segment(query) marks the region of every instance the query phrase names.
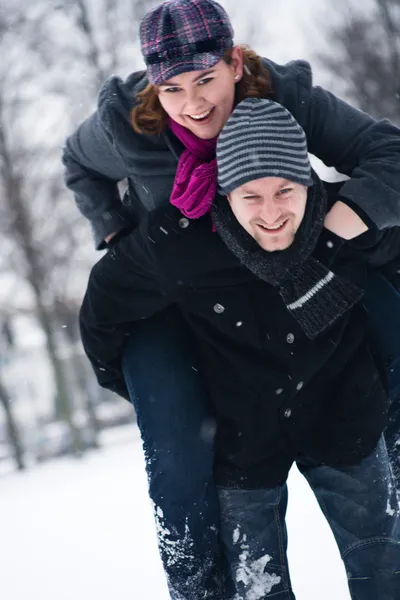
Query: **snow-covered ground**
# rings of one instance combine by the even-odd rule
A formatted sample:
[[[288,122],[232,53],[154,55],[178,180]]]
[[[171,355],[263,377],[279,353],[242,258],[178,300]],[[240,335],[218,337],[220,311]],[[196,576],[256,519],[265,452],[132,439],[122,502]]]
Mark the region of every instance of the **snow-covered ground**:
[[[164,600],[168,598],[156,547],[155,531],[147,491],[139,433],[135,426],[126,426],[106,441],[104,449],[79,461],[64,459],[34,468],[24,474],[11,474],[0,478],[0,598],[7,600]],[[290,479],[290,497],[288,519],[292,578],[297,600],[349,600],[344,571],[331,534],[308,487],[297,471],[293,470]]]

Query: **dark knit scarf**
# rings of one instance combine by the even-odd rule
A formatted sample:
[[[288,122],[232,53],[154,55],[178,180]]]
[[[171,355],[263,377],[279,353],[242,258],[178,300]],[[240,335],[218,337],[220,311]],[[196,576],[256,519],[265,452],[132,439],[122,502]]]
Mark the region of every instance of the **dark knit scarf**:
[[[226,198],[219,196],[212,210],[212,217],[217,231],[229,249],[239,258],[240,262],[261,279],[279,288],[279,292],[287,308],[301,326],[308,338],[313,339],[330,326],[357,302],[362,297],[362,290],[350,282],[336,275],[326,266],[317,260],[313,255],[322,231],[327,209],[327,196],[323,184],[313,171],[313,185],[309,187],[305,215],[290,247],[283,251],[268,252],[262,249],[250,234],[245,231],[233,214]]]

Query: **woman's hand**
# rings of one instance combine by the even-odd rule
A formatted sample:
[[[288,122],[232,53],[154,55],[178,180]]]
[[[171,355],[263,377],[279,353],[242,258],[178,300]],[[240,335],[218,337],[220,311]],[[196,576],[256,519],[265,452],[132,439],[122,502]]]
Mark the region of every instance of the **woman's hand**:
[[[346,240],[352,239],[360,235],[368,230],[367,226],[357,213],[354,212],[351,208],[341,201],[337,201],[326,215],[324,224],[325,228]]]

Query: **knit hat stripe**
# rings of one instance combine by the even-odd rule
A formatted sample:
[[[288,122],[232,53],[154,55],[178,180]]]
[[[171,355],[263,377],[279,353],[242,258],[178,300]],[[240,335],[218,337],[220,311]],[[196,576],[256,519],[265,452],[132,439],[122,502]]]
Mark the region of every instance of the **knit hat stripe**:
[[[286,116],[281,114],[275,110],[266,112],[261,112],[258,110],[251,113],[251,119],[256,118],[258,119],[263,118],[265,123],[269,123],[274,120],[280,123],[286,123],[287,125],[291,125],[296,126],[296,123],[292,119],[288,119]],[[228,131],[230,127],[233,127],[236,122],[249,122],[249,115],[242,111],[237,113],[235,108],[235,121],[228,121],[226,127]]]
[[[280,166],[270,168],[267,174],[264,169],[260,168],[248,169],[243,169],[239,171],[235,171],[234,186],[231,187],[230,183],[233,179],[220,180],[220,187],[226,195],[250,181],[247,175],[251,175],[251,180],[260,179],[267,177],[278,177],[286,179],[290,181],[299,182],[307,176],[307,173],[294,171],[293,167],[291,168]]]
[[[294,142],[299,142],[299,140],[304,147],[308,147],[303,137],[299,135],[296,131],[282,131],[282,128],[274,127],[270,127],[267,132],[268,136],[265,140],[266,146],[270,140],[280,141],[283,139],[287,140],[290,139]],[[236,139],[238,135],[242,135],[242,141],[249,139],[259,139],[263,135],[267,135],[263,132],[264,128],[256,123],[255,122],[254,127],[258,125],[258,131],[249,131],[249,125],[245,124],[233,131],[226,132],[224,136],[224,142],[234,138]],[[221,147],[223,147],[225,143],[221,143]]]
[[[228,180],[233,176],[234,178],[236,172],[239,175],[239,173],[245,173],[246,169],[250,172],[259,171],[265,173],[265,168],[262,163],[251,165],[250,170],[247,162],[243,161],[244,162],[236,162],[234,167],[230,168],[229,167],[225,168],[224,176],[220,176],[221,183]],[[269,161],[268,167],[272,169],[281,169],[289,172],[293,170],[293,174],[308,173],[308,168],[297,164],[292,164],[287,161]]]
[[[309,168],[304,165],[304,161],[305,157],[303,155],[299,156],[281,149],[276,150],[274,153],[274,158],[280,162],[275,164],[280,164],[289,163],[289,162],[295,166],[298,165],[302,166],[304,169]],[[238,151],[235,158],[238,163],[247,163],[248,148],[244,148]],[[219,164],[220,169],[226,165],[232,164],[231,156],[227,153],[226,158],[220,159]],[[261,160],[264,158],[269,158],[271,154],[269,150],[264,151],[266,152],[260,151],[257,153],[257,157]]]
[[[236,123],[226,126],[225,132],[227,135],[236,130],[242,128],[249,127],[248,119],[238,119]],[[271,120],[268,123],[268,128],[275,127],[277,131],[282,131],[282,126],[283,126],[289,130],[288,126],[285,127],[285,122],[281,120],[277,119]],[[265,125],[265,116],[261,116],[252,118],[252,125],[257,124]],[[292,131],[301,137],[301,134],[298,130],[298,128],[293,127]]]
[[[281,107],[278,103],[274,103],[271,101],[267,101],[272,103],[268,105],[265,104],[263,105],[252,102],[252,114],[262,113],[266,115],[275,113],[287,118],[287,116],[280,111]],[[237,115],[244,114],[248,114],[249,104],[244,101],[236,106],[235,112]],[[260,99],[253,98],[249,98],[245,100],[255,101]],[[293,119],[292,115],[288,113],[291,119]]]
[[[265,138],[265,134],[255,132],[251,132],[245,139],[240,139],[240,142],[235,138],[224,140],[220,142],[218,140],[217,151],[219,156],[221,152],[225,153],[226,149],[235,150],[240,146],[251,144],[253,144],[255,148],[267,148],[271,146],[280,147],[289,147],[294,149],[294,153],[298,152],[302,149],[307,150],[307,144],[303,141],[283,141],[273,138],[271,139]]]
[[[294,130],[300,133],[298,124],[293,119],[287,119],[284,115],[283,117],[277,113],[264,114],[259,112],[251,115],[251,123],[258,122],[264,123],[268,128],[272,123],[285,128]],[[240,124],[249,125],[249,116],[245,114],[235,114],[235,119],[233,121],[228,120],[224,128],[225,133],[235,129]]]

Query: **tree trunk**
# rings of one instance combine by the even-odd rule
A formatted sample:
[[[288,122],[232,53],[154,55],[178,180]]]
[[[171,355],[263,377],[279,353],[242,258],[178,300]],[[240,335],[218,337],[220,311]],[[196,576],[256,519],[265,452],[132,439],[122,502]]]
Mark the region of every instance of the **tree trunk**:
[[[47,351],[52,367],[56,385],[57,399],[60,410],[63,418],[68,424],[71,436],[72,446],[73,453],[77,456],[81,456],[84,450],[79,430],[75,424],[73,414],[73,405],[71,407],[69,387],[62,364],[58,356],[55,338],[50,315],[47,312],[41,301],[40,292],[34,286],[39,321],[45,334]]]
[[[79,391],[82,399],[82,403],[88,417],[90,431],[91,433],[91,447],[98,449],[100,446],[98,435],[101,428],[95,410],[96,400],[89,385],[89,375],[84,363],[85,358],[75,350],[80,338],[80,334],[78,322],[78,307],[74,308],[68,306],[59,301],[54,301],[54,313],[56,321],[60,323],[64,323],[63,331],[67,342],[71,350],[71,354],[70,367],[69,372],[73,375],[75,385]]]
[[[26,467],[24,460],[24,455],[22,443],[19,435],[18,428],[13,416],[11,406],[11,399],[2,381],[0,379],[0,402],[4,408],[6,416],[7,427],[9,443],[12,449],[13,455],[17,469],[21,471],[25,469]]]
[[[81,356],[73,354],[73,365],[76,377],[79,387],[82,391],[84,406],[89,418],[89,422],[92,433],[93,447],[98,449],[100,446],[98,435],[101,428],[96,413],[93,395],[89,388],[87,374],[83,364],[83,360]]]

